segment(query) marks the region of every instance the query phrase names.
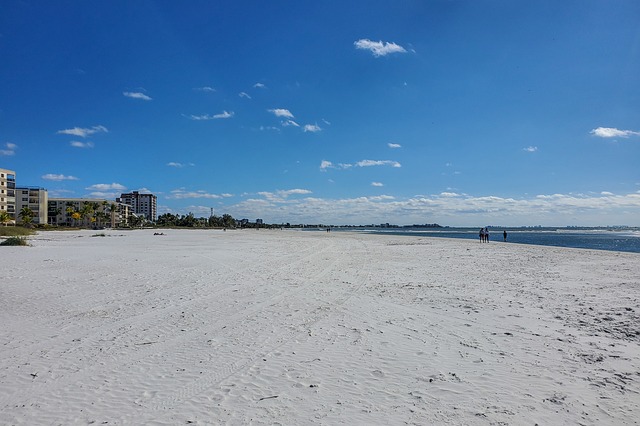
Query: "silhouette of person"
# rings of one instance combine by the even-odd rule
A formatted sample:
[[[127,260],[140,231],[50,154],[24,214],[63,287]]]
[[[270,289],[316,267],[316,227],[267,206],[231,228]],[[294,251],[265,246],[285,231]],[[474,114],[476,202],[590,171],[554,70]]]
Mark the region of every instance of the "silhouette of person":
[[[508,241],[507,240],[507,231],[505,230],[504,229],[503,234],[504,242]]]

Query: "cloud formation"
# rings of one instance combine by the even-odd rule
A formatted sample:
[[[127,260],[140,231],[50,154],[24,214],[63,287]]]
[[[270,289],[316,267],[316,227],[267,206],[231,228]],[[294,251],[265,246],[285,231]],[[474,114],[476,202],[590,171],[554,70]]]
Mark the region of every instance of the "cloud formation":
[[[304,189],[292,189],[288,190],[279,190],[275,192],[259,192],[258,194],[266,198],[267,200],[277,202],[284,202],[292,195],[307,195],[312,193],[312,191]]]
[[[406,53],[407,51],[401,46],[395,43],[391,42],[376,41],[372,41],[368,39],[361,39],[354,42],[356,49],[368,50],[372,53],[374,57],[379,57],[388,55],[394,53]]]
[[[141,92],[123,92],[123,96],[134,99],[138,99],[146,101],[150,101],[153,99],[152,98]]]
[[[640,192],[614,195],[608,192],[595,194],[561,194],[541,195],[525,198],[514,198],[490,195],[482,196],[448,192],[430,195],[421,195],[400,199],[387,195],[333,199],[310,197],[283,198],[272,192],[260,192],[261,198],[250,198],[228,208],[236,215],[247,217],[263,217],[272,222],[348,224],[378,223],[383,218],[397,218],[398,224],[434,222],[450,226],[477,226],[491,224],[510,226],[518,226],[530,224],[556,226],[575,224],[575,216],[581,216],[586,224],[610,223],[614,224],[636,223],[640,213]]]
[[[316,124],[310,125],[312,124],[308,124],[304,126],[304,132],[310,132],[314,133],[322,131],[322,129]]]
[[[85,188],[86,190],[103,191],[111,191],[109,190],[123,191],[127,189],[126,187],[120,184],[116,183],[113,183],[109,184],[95,184]]]
[[[379,182],[373,182],[372,181],[371,186],[378,187],[383,187],[384,185],[383,183]]]
[[[400,168],[401,166],[400,162],[389,160],[362,160],[358,162],[357,161],[356,166],[360,167],[383,166],[389,165],[395,168]]]
[[[71,141],[70,144],[70,146],[78,148],[92,148],[94,147],[94,143],[90,141],[85,142],[79,141]]]
[[[212,117],[215,119],[224,119],[231,118],[233,117],[235,113],[233,111],[231,112],[226,111],[221,112],[223,113],[216,114]]]
[[[294,116],[290,111],[286,109],[277,108],[275,109],[270,109],[266,111],[273,113],[273,114],[278,117],[282,117],[292,119],[294,118]]]
[[[5,145],[6,149],[0,149],[0,155],[3,156],[11,156],[15,155],[15,152],[17,148],[17,145],[13,143],[6,143]]]
[[[388,147],[392,149],[396,149],[401,148],[401,145],[396,143],[387,143]]]
[[[182,168],[186,166],[195,166],[195,164],[193,163],[189,163],[185,164],[178,162],[170,162],[166,164],[168,165],[166,166],[178,168]]]
[[[62,174],[46,174],[40,177],[45,180],[55,181],[74,180],[80,180],[76,177],[72,176],[66,176]]]
[[[213,194],[203,190],[193,191],[187,191],[182,188],[178,189],[172,190],[170,195],[167,196],[167,198],[174,199],[190,199],[194,198],[217,199],[227,198],[234,196],[231,194]]]
[[[522,149],[525,151],[528,152],[535,152],[539,149],[535,146],[530,146]]]
[[[205,92],[209,93],[216,92],[216,89],[212,87],[208,86],[203,86],[205,87],[194,88],[194,90],[198,91]]]
[[[76,136],[84,138],[93,134],[100,133],[108,133],[108,129],[101,125],[97,125],[99,126],[94,126],[90,128],[82,128],[76,127],[69,129],[59,130],[56,134],[63,134]]]
[[[591,134],[598,137],[605,138],[611,138],[618,137],[627,138],[631,136],[639,136],[640,132],[636,131],[628,130],[620,130],[616,128],[599,127],[590,131]]]
[[[205,121],[209,120],[224,119],[231,118],[236,114],[233,112],[223,111],[222,113],[211,115],[206,114],[200,115],[195,115],[185,116],[188,118],[195,121]]]

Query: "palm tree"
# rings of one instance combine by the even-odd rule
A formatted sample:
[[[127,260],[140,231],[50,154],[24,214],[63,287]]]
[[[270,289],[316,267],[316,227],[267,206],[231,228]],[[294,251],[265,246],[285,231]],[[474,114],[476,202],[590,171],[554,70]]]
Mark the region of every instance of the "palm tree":
[[[80,216],[81,219],[85,219],[91,215],[94,211],[92,202],[85,202],[78,212]]]
[[[29,225],[33,219],[34,213],[29,207],[26,206],[21,209],[19,215],[24,225]]]
[[[8,226],[6,225],[13,220],[11,216],[9,213],[3,210],[0,210],[0,224],[1,222],[4,226]]]
[[[73,225],[76,226],[76,221],[81,218],[81,216],[77,210],[75,208],[74,203],[70,201],[66,203],[66,209],[65,209],[68,215],[70,215],[73,220]]]
[[[111,227],[115,229],[116,219],[116,214],[119,210],[119,205],[115,203],[111,203],[108,207],[109,207],[109,211],[111,220]]]

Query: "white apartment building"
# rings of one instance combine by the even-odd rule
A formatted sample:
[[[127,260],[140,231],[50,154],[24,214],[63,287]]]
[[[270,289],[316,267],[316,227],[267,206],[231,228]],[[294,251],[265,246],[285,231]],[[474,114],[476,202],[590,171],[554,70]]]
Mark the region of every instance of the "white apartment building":
[[[15,219],[16,208],[15,189],[15,171],[0,168],[0,211],[7,211],[11,217]]]
[[[48,221],[49,225],[64,226],[103,227],[109,227],[114,228],[128,224],[128,220],[131,213],[130,206],[125,204],[102,199],[76,198],[51,198],[48,202]],[[88,203],[92,208],[91,213],[82,217],[78,217],[78,213],[82,212]]]
[[[17,223],[21,223],[22,219],[19,214],[24,207],[28,207],[33,213],[31,224],[47,224],[48,203],[48,194],[47,189],[35,187],[17,187],[15,190],[15,198],[16,220]]]
[[[139,215],[143,215],[147,220],[156,222],[157,216],[157,197],[152,194],[141,194],[137,191],[133,191],[132,193],[122,193],[120,198],[115,199],[117,202],[126,204],[130,206],[132,213]]]

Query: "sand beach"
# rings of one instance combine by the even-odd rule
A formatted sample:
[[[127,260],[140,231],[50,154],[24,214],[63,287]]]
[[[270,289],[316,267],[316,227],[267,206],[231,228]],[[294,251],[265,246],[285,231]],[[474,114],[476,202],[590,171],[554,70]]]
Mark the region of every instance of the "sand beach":
[[[105,230],[98,231],[44,232],[29,238],[31,247],[0,247],[0,424],[5,425],[303,425],[307,424],[394,425],[631,425],[640,423],[640,254],[449,239],[293,231]]]

